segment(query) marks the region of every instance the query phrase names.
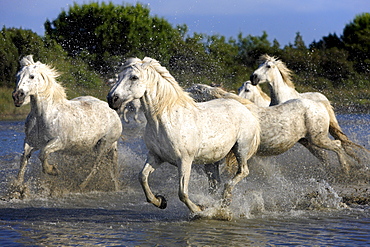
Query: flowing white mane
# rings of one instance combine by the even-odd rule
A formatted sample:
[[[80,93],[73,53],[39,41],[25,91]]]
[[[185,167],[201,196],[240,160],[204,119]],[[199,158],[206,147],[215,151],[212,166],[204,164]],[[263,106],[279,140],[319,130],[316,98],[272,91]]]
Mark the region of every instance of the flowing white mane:
[[[173,106],[177,105],[181,105],[185,107],[189,106],[194,107],[196,106],[195,101],[190,97],[188,93],[184,91],[174,78],[165,67],[161,66],[157,60],[147,57],[145,57],[142,61],[138,59],[133,59],[130,65],[142,72],[147,72],[143,75],[147,77],[146,79],[150,82],[149,87],[150,91],[155,91],[157,96],[153,99],[154,111],[154,115],[159,115],[166,111],[170,111]],[[143,66],[138,66],[140,64]]]
[[[292,72],[291,70],[287,68],[286,64],[277,58],[276,57],[272,57],[266,54],[263,54],[259,59],[260,63],[271,62],[275,64],[280,72],[284,82],[290,87],[295,88],[294,84],[292,81]]]
[[[57,71],[49,65],[43,64],[39,61],[35,63],[32,55],[25,56],[20,62],[21,67],[22,67],[19,73],[20,74],[24,73],[24,68],[28,66],[34,66],[33,68],[37,70],[38,73],[43,77],[44,83],[38,85],[38,94],[48,99],[52,99],[54,101],[58,101],[66,99],[66,95],[64,87],[55,80],[60,75]]]
[[[263,98],[268,101],[272,100],[271,99],[262,89],[259,85],[257,85],[255,86],[262,97]]]

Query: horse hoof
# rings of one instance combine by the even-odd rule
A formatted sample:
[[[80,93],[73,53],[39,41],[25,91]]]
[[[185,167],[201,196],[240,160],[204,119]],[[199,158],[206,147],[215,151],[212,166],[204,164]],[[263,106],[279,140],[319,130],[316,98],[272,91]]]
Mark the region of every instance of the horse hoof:
[[[222,199],[221,204],[221,208],[225,208],[229,207],[231,203],[231,199],[227,198],[229,199]]]
[[[55,176],[58,176],[60,172],[59,171],[56,167],[54,167],[50,170],[52,171],[47,171],[45,172],[49,175]]]
[[[11,187],[5,198],[2,198],[2,200],[4,200],[8,201],[14,199],[22,199],[20,200],[27,198],[29,195],[29,190],[27,186],[25,185],[14,185],[16,186],[11,186]]]
[[[233,219],[233,215],[231,211],[229,209],[223,208],[219,208],[221,209],[218,209],[212,217],[212,219],[220,220],[225,221],[231,221]]]
[[[156,198],[160,200],[160,203],[159,208],[161,209],[165,209],[167,206],[167,200],[161,195],[156,195]]]

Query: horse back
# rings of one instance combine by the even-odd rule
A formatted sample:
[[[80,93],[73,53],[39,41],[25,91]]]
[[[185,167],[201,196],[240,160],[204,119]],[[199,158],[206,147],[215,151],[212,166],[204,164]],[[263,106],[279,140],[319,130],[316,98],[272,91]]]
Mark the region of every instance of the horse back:
[[[300,95],[302,99],[308,99],[312,100],[317,101],[329,102],[328,98],[323,94],[318,92],[307,92],[305,93],[301,93]]]

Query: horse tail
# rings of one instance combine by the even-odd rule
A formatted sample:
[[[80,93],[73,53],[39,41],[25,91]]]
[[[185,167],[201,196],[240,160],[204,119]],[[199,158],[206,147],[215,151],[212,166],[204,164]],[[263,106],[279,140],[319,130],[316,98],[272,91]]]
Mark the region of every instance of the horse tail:
[[[342,145],[342,146],[347,154],[353,158],[359,163],[361,163],[360,160],[356,154],[355,155],[354,149],[361,149],[370,152],[369,150],[362,146],[353,142],[348,138],[346,134],[344,134],[340,127],[334,112],[333,108],[330,103],[329,101],[325,101],[321,102],[323,103],[328,112],[330,117],[329,128],[329,132],[333,137],[336,140],[340,140]]]
[[[225,171],[229,174],[235,174],[237,169],[237,165],[238,163],[235,156],[234,152],[230,151],[225,158],[226,160],[225,162],[226,164],[224,168]]]

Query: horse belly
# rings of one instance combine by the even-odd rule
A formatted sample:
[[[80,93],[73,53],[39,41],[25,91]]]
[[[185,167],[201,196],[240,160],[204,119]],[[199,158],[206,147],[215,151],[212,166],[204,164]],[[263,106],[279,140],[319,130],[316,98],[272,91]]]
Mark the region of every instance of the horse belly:
[[[235,141],[233,140],[222,140],[210,139],[209,142],[202,142],[194,158],[194,162],[197,164],[203,164],[212,163],[220,160],[224,158],[231,150],[235,143]]]
[[[284,119],[279,119],[279,116],[277,119],[273,119],[273,121],[265,122],[261,124],[261,141],[256,155],[262,156],[266,156],[275,155],[281,154],[287,151],[291,148],[302,138],[306,137],[306,132],[305,123],[303,118],[295,118],[294,121],[284,121]]]
[[[195,159],[197,163],[209,163],[221,160],[223,158],[229,153],[238,140],[242,128],[247,127],[242,124],[246,123],[248,118],[245,114],[248,112],[244,106],[234,101],[229,102],[225,101],[220,103],[216,100],[208,103],[212,106],[208,107],[205,111],[200,113],[199,121],[198,125],[202,127],[200,132],[201,134],[200,138],[201,140]],[[239,109],[242,114],[237,114]],[[205,103],[206,107],[208,102]]]
[[[66,150],[76,153],[92,150],[98,143],[103,137],[108,143],[112,143],[118,140],[122,131],[122,125],[117,113],[110,109],[107,103],[88,96],[85,97],[80,97],[70,101],[71,105],[70,109],[65,111],[57,117],[52,126],[54,136],[61,138],[62,141],[66,143]]]

